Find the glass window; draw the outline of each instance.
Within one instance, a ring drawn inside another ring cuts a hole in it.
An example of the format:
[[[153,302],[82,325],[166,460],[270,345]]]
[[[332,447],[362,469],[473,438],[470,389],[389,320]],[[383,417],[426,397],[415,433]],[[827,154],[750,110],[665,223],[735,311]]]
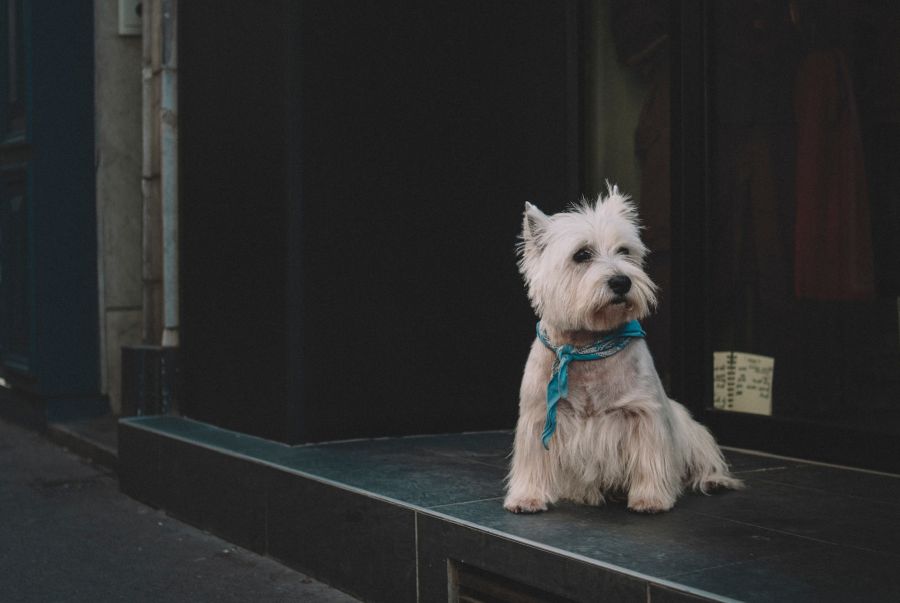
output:
[[[873,1],[728,0],[711,3],[710,42],[710,266],[715,408],[834,424],[872,431],[900,434],[900,158],[900,3]]]

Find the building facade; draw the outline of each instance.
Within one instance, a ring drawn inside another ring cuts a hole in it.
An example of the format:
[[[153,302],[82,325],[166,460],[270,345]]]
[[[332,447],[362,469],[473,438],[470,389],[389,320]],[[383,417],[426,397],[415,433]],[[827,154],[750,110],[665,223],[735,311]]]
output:
[[[178,412],[202,422],[292,444],[336,439],[512,428],[519,380],[535,320],[516,271],[515,246],[525,200],[549,212],[598,193],[608,178],[629,191],[640,207],[662,304],[646,325],[659,368],[671,391],[726,444],[885,470],[897,471],[900,339],[897,281],[897,153],[896,10],[882,3],[531,2],[527,3],[270,2],[254,4],[142,2],[141,36],[120,23],[130,3],[72,2],[62,10],[39,1],[0,2],[4,31],[0,227],[2,358],[6,392],[49,421],[136,410],[120,393],[138,378],[121,368],[122,348],[178,349]]]

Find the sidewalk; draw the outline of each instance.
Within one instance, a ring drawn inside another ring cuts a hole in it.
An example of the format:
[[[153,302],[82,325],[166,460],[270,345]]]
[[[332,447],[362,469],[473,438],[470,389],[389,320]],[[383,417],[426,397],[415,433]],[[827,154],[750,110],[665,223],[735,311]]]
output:
[[[255,601],[354,602],[353,598],[290,569],[270,559],[258,556],[175,520],[120,493],[116,478],[108,470],[88,463],[33,432],[0,420],[0,589],[3,601],[44,602],[64,601],[191,602]]]

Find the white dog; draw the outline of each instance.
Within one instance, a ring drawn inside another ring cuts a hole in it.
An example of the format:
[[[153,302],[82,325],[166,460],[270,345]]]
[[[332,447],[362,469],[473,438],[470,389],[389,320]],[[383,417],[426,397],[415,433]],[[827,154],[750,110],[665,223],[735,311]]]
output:
[[[651,513],[669,510],[686,485],[703,492],[715,487],[740,488],[743,483],[731,476],[721,452],[708,430],[693,420],[686,409],[665,394],[638,322],[656,305],[655,287],[642,268],[646,249],[640,238],[636,209],[626,196],[610,185],[607,198],[600,197],[595,204],[584,203],[566,212],[548,216],[531,204],[526,204],[520,252],[520,269],[525,278],[531,302],[540,320],[521,384],[520,409],[504,508],[515,513],[536,513],[560,499],[595,505],[604,503],[604,494],[622,492],[631,510]]]

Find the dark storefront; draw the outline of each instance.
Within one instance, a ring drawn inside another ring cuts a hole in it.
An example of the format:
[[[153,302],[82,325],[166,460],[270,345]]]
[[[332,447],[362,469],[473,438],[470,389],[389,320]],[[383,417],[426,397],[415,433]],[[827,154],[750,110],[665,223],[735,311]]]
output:
[[[378,2],[308,0],[259,3],[249,12],[212,2],[184,2],[178,10],[181,246],[181,416],[139,416],[119,422],[119,475],[123,491],[166,512],[372,601],[550,601],[893,600],[898,589],[896,476],[785,457],[900,472],[897,270],[896,113],[900,10],[888,2],[483,2]],[[650,516],[631,512],[612,492],[602,507],[561,501],[539,516],[508,513],[502,506],[521,374],[535,322],[517,271],[515,249],[525,200],[550,213],[605,189],[606,178],[633,195],[643,216],[651,275],[662,287],[660,310],[643,324],[667,390],[713,431],[746,490],[708,496],[686,492],[671,512]]]
[[[215,424],[288,442],[512,427],[519,376],[531,335],[532,317],[515,269],[514,249],[523,202],[530,199],[551,212],[600,189],[604,178],[618,181],[639,201],[652,254],[649,268],[663,289],[661,311],[647,322],[651,346],[673,396],[686,403],[726,444],[881,469],[899,469],[897,407],[900,397],[896,186],[897,10],[891,3],[791,2],[682,3],[672,15],[666,3],[579,3],[560,1],[510,7],[500,3],[269,3],[258,8],[253,29],[239,10],[206,11],[202,2],[181,6],[183,204],[184,413]]]

